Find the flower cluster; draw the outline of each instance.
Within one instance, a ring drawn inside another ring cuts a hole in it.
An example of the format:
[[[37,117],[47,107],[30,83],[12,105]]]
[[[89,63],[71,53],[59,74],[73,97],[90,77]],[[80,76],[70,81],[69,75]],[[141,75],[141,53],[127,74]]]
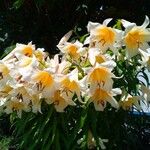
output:
[[[115,70],[119,61],[125,62],[132,65],[135,61],[135,57],[140,56],[136,60],[139,65],[135,67],[139,72],[141,68],[146,67],[150,71],[150,54],[148,42],[150,41],[150,31],[146,28],[149,23],[149,18],[146,16],[144,23],[140,26],[122,19],[120,22],[124,30],[110,27],[108,25],[112,19],[106,19],[102,24],[98,23],[89,22],[87,26],[88,35],[82,43],[78,40],[69,41],[73,31],[69,32],[62,38],[57,46],[61,52],[59,55],[55,55],[54,58],[50,58],[43,48],[36,48],[32,43],[24,44],[17,44],[15,48],[5,57],[0,62],[0,107],[4,112],[9,113],[16,111],[20,118],[22,111],[31,111],[35,113],[40,112],[41,114],[41,105],[44,100],[48,104],[53,104],[57,112],[63,112],[66,107],[76,106],[78,100],[81,105],[92,102],[97,111],[103,111],[107,105],[107,101],[112,107],[118,109],[121,107],[125,110],[129,110],[134,105],[139,110],[141,110],[140,103],[141,100],[145,100],[149,103],[150,90],[144,84],[139,84],[138,87],[139,92],[135,93],[129,92],[122,86],[118,84],[114,86],[114,83],[118,80],[125,80],[123,74],[120,76],[116,76],[114,69]]]

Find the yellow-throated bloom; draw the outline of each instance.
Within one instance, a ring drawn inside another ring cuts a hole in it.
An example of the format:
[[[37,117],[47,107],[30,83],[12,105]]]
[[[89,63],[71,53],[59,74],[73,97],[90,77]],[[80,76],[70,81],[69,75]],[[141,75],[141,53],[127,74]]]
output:
[[[2,62],[0,62],[0,80],[1,80],[8,76],[9,72],[10,72],[8,67]]]
[[[14,99],[10,100],[5,103],[5,107],[7,107],[3,110],[8,114],[9,114],[13,112],[14,111],[16,111],[18,115],[18,117],[22,118],[21,117],[22,111],[24,111],[28,112],[30,109],[30,107],[25,103],[21,101],[18,101],[17,99]]]
[[[29,104],[31,99],[30,95],[29,95],[24,87],[18,87],[17,89],[17,85],[16,87],[13,88],[15,89],[13,89],[8,93],[7,100],[4,105],[4,111],[9,114],[9,113],[13,113],[11,112],[16,111],[19,117],[21,117],[22,111],[26,111],[26,112],[30,111],[30,107]]]
[[[88,81],[86,82],[90,83],[90,90],[92,91],[98,88],[101,88],[107,90],[111,90],[112,88],[113,82],[112,78],[115,78],[115,75],[111,72],[112,68],[111,69],[104,66],[97,65],[96,67],[92,68],[92,69],[88,75],[87,79]]]
[[[94,65],[95,67],[96,63],[101,64],[107,61],[111,61],[112,58],[108,55],[106,54],[101,54],[98,48],[89,48],[88,52],[88,56],[89,60],[93,67]]]
[[[60,50],[60,51],[66,55],[67,56],[69,55],[71,59],[76,60],[74,61],[78,61],[78,60],[80,57],[80,52],[82,52],[84,50],[83,45],[83,44],[78,41],[76,41],[73,43],[67,42],[69,39],[72,33],[70,32],[69,31],[66,35],[65,34],[63,38],[62,38],[57,46]]]
[[[115,48],[116,43],[120,40],[121,40],[120,38],[122,34],[122,32],[120,30],[114,29],[110,27],[107,27],[107,24],[113,19],[106,19],[103,23],[103,24],[96,23],[90,22],[89,22],[87,27],[89,32],[90,32],[90,36],[85,40],[85,44],[90,44],[91,47],[97,47],[101,49],[99,50],[103,53],[108,49],[114,50]]]
[[[13,77],[10,76],[10,69],[5,63],[1,62],[0,63],[0,89],[2,89],[6,87],[8,85],[9,87],[8,82],[12,82],[13,81]]]
[[[33,93],[42,93],[43,98],[48,98],[53,95],[55,88],[55,82],[53,76],[53,75],[48,72],[43,70],[44,71],[37,71],[31,78],[31,83],[34,84],[33,89]]]
[[[33,55],[34,50],[35,52],[35,45],[32,45],[31,41],[30,43],[26,44],[28,45],[22,44],[16,44],[16,46],[7,56],[3,58],[3,61],[7,61],[14,58],[18,59],[18,56],[19,58],[21,54],[22,55],[29,57],[32,57]]]
[[[141,49],[145,51],[149,46],[147,42],[149,42],[150,40],[150,33],[148,29],[145,28],[148,26],[149,22],[149,18],[146,16],[145,20],[143,24],[144,25],[138,26],[136,26],[136,24],[128,22],[129,21],[123,20],[122,19],[122,23],[125,28],[126,28],[125,33],[126,33],[124,38],[124,42],[126,47],[126,54],[128,59],[129,59],[134,56],[138,54],[139,53],[139,49]]]
[[[63,97],[67,102],[68,103],[71,105],[75,105],[75,104],[72,100],[72,99],[74,95],[75,94],[76,94],[78,99],[81,103],[82,99],[81,101],[80,91],[81,93],[80,88],[80,86],[78,80],[78,71],[79,70],[75,69],[73,71],[68,74],[64,77],[62,79],[60,82],[60,88],[59,88],[61,92],[61,97]]]
[[[140,111],[141,109],[139,101],[140,101],[142,97],[140,96],[133,96],[129,95],[125,98],[124,96],[122,99],[119,103],[121,107],[125,110],[130,110],[133,106],[137,107],[135,108]]]
[[[22,84],[22,86],[15,84],[17,85],[13,85],[15,86],[11,88],[14,88],[7,94],[9,94],[8,98],[13,98],[14,96],[14,99],[18,99],[17,100],[25,103],[28,104],[31,102],[31,97],[28,91],[27,92],[27,87],[23,86]]]
[[[51,98],[55,108],[57,112],[64,112],[64,109],[69,105],[68,101],[65,100],[61,95],[61,91],[60,90],[56,90],[54,93],[53,97]]]
[[[118,102],[112,97],[114,96],[112,92],[109,92],[104,90],[100,88],[97,88],[94,92],[93,90],[93,94],[92,92],[91,95],[90,102],[93,102],[96,110],[99,111],[103,111],[106,106],[107,101],[108,102],[110,103],[112,107],[117,108],[119,107]]]
[[[7,100],[8,99],[8,95],[10,94],[8,94],[13,88],[8,85],[4,84],[6,85],[2,87],[1,85],[0,90],[0,106],[3,106]]]

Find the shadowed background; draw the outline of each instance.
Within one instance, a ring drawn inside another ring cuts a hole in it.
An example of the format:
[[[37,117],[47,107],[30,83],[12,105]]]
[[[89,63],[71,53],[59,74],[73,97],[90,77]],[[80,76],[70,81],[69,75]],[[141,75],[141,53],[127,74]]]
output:
[[[73,29],[80,35],[86,34],[86,26],[89,20],[95,22],[101,22],[105,19],[110,17],[114,18],[114,20],[122,18],[135,22],[140,25],[144,21],[145,15],[149,16],[150,12],[150,4],[148,0],[131,0],[129,1],[121,0],[64,0],[0,0],[0,35],[1,39],[0,48],[2,53],[4,49],[8,46],[17,42],[26,43],[31,41],[39,47],[44,47],[49,53],[54,54],[58,52],[56,46],[63,35],[70,30]]]

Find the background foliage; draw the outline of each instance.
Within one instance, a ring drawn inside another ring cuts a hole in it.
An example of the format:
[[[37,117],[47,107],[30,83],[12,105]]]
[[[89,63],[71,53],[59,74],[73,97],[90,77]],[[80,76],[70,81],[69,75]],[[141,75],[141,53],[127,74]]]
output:
[[[147,14],[150,18],[150,4],[148,0],[129,0],[131,1],[117,0],[112,1],[106,0],[36,0],[0,0],[0,55],[2,56],[10,51],[11,47],[8,47],[18,42],[25,43],[31,41],[39,47],[43,47],[52,55],[59,52],[56,47],[61,37],[67,32],[72,29],[74,29],[74,36],[79,37],[86,33],[86,26],[88,21],[98,22],[102,22],[105,18],[112,17],[115,19],[122,18],[141,24]],[[95,110],[91,106],[88,111],[89,114],[96,113],[95,117],[90,122],[87,115],[86,117],[83,108],[83,120],[78,120],[80,126],[72,120],[72,124],[76,127],[69,132],[71,133],[66,133],[64,129],[69,127],[65,126],[65,122],[67,122],[67,117],[71,117],[64,114],[57,116],[55,111],[53,110],[44,116],[40,114],[40,119],[42,123],[36,130],[36,116],[28,114],[23,116],[23,123],[26,118],[30,118],[29,124],[20,124],[20,120],[16,124],[20,130],[14,140],[13,137],[8,116],[1,115],[0,120],[0,149],[3,146],[7,148],[9,144],[11,149],[16,149],[20,136],[26,131],[26,138],[33,137],[31,141],[36,143],[36,137],[40,139],[44,138],[46,144],[47,141],[56,142],[58,146],[57,149],[60,149],[60,143],[67,143],[65,149],[73,148],[72,146],[76,138],[76,134],[72,136],[72,133],[76,133],[81,126],[89,126],[92,131],[96,129],[95,133],[100,134],[102,138],[108,138],[112,139],[112,143],[107,144],[107,149],[137,149],[141,150],[149,149],[150,135],[150,120],[149,116],[136,116],[132,114],[122,114],[119,112],[115,115],[111,112],[105,112],[106,117],[110,119],[106,123],[99,114],[99,122],[96,123],[96,127],[92,127],[92,121],[97,121],[97,112],[90,112]],[[55,136],[50,137],[46,133],[43,138],[41,132],[47,133],[47,129],[50,125],[52,129],[48,132],[54,132],[54,128],[57,131]],[[63,136],[68,136],[68,141],[55,141],[61,130]],[[59,121],[56,128],[53,125],[56,119],[60,121],[64,121],[64,126],[63,129],[60,128]],[[107,136],[104,137],[104,133],[99,132],[102,125],[106,127]],[[31,131],[27,132],[30,123],[33,124],[33,131],[37,130],[36,135]],[[74,110],[74,114],[73,119],[78,117],[76,112],[81,110]],[[42,120],[47,117],[52,118],[45,123]],[[21,140],[20,145],[21,146],[26,142]],[[83,147],[74,147],[77,149],[81,149]],[[66,118],[66,120],[62,120],[62,118]],[[122,120],[123,117],[126,120]]]

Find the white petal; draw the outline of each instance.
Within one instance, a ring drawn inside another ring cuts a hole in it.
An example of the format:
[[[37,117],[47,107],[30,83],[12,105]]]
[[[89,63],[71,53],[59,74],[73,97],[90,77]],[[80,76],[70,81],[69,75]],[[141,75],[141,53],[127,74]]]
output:
[[[92,30],[101,24],[97,23],[96,23],[89,21],[87,27],[88,32],[92,32],[90,31]]]
[[[139,51],[143,56],[145,60],[143,61],[147,62],[149,60],[150,54],[143,51],[144,50],[139,49]]]
[[[107,18],[109,19],[106,19],[103,21],[103,25],[107,26],[112,19],[113,18]]]
[[[109,97],[107,100],[111,105],[113,107],[117,109],[118,107],[119,109],[119,104],[118,103],[113,97]]]
[[[75,69],[68,74],[67,76],[69,77],[70,81],[78,81],[78,69],[77,68]]]
[[[72,30],[70,31],[62,37],[58,45],[57,46],[58,48],[65,44],[69,39],[71,36],[73,31]]]
[[[84,46],[85,45],[90,43],[91,36],[90,36],[86,38],[84,42]]]
[[[145,16],[145,18],[144,22],[141,26],[141,28],[146,28],[149,24],[149,17],[147,16]]]
[[[94,100],[94,106],[96,111],[104,111],[104,110],[106,106],[106,101],[104,101],[104,107],[103,105],[99,103],[98,105],[96,100],[96,103]]]
[[[113,90],[112,88],[113,96],[114,96],[122,94],[122,92],[120,88],[114,88]]]
[[[126,20],[122,19],[121,18],[121,22],[125,28],[131,29],[132,28],[135,26],[137,25],[134,23],[132,23]]]
[[[101,64],[101,66],[106,67],[110,69],[110,71],[114,69],[115,66],[116,68],[116,63],[114,61],[110,60],[111,61],[107,61]]]

